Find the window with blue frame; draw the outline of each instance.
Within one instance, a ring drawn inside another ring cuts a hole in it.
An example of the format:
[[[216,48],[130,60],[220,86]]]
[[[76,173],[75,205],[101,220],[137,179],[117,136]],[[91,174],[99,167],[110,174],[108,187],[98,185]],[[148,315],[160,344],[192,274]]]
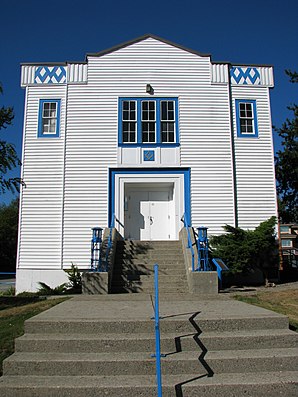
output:
[[[141,146],[146,146],[150,145],[154,146],[168,145],[172,146],[179,145],[178,122],[178,98],[119,98],[119,145]]]
[[[60,131],[60,105],[61,99],[41,99],[39,105],[39,112],[38,133],[38,137],[52,138],[53,137],[59,137]]]
[[[237,135],[239,137],[258,137],[257,111],[256,106],[256,100],[242,100],[238,99],[235,101],[236,109]]]

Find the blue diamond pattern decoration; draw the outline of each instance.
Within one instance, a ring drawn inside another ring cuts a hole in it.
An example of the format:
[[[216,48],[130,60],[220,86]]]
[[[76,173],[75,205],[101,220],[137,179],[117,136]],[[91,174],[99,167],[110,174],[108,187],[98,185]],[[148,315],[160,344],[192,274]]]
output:
[[[39,66],[35,71],[35,77],[34,82],[40,84],[61,84],[66,82],[66,67],[58,66],[49,67],[47,66]]]
[[[232,67],[230,71],[231,81],[232,84],[243,85],[258,85],[261,83],[260,80],[260,73],[258,68],[254,67]]]
[[[154,150],[145,150],[143,153],[144,157],[144,161],[154,161],[155,159],[155,154]]]

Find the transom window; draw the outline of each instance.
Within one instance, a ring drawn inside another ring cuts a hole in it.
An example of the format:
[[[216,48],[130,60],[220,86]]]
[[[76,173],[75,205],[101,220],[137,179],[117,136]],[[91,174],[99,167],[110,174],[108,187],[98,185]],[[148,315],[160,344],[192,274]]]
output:
[[[236,100],[236,107],[237,129],[237,137],[257,137],[258,135],[257,123],[256,102],[255,100]]]
[[[119,145],[135,145],[139,146],[158,145],[179,145],[178,132],[178,102],[177,98],[156,98],[152,99],[144,98],[119,98]]]
[[[60,100],[40,100],[39,114],[38,137],[59,137],[60,110]]]

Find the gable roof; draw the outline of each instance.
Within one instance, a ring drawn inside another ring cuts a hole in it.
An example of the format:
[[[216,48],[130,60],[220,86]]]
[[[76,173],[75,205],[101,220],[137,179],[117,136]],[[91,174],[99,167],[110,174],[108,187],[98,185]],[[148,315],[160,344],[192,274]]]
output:
[[[124,42],[118,45],[112,47],[108,49],[95,53],[87,53],[86,56],[86,60],[88,56],[99,57],[113,52],[131,45],[145,40],[149,38],[152,38],[159,41],[172,46],[194,54],[203,57],[208,57],[212,56],[209,54],[205,54],[199,53],[199,52],[192,49],[190,49],[178,44],[167,40],[152,34],[146,34],[144,35],[129,41]]]

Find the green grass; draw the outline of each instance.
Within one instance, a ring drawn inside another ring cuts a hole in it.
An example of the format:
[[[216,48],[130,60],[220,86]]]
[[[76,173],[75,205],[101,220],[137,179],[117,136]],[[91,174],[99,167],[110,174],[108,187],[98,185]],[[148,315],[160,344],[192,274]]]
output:
[[[2,364],[3,360],[14,352],[14,339],[24,334],[24,321],[60,303],[69,298],[61,298],[46,300],[40,300],[36,302],[32,302],[32,299],[24,298],[22,304],[20,304],[20,298],[16,300],[15,304],[13,303],[13,299],[10,297],[5,304],[5,299],[3,296],[2,299],[0,313],[0,377],[2,374]]]
[[[292,289],[281,291],[271,289],[270,291],[262,292],[251,295],[236,295],[235,299],[251,304],[265,308],[276,312],[288,316],[291,329],[298,332],[298,289]]]

